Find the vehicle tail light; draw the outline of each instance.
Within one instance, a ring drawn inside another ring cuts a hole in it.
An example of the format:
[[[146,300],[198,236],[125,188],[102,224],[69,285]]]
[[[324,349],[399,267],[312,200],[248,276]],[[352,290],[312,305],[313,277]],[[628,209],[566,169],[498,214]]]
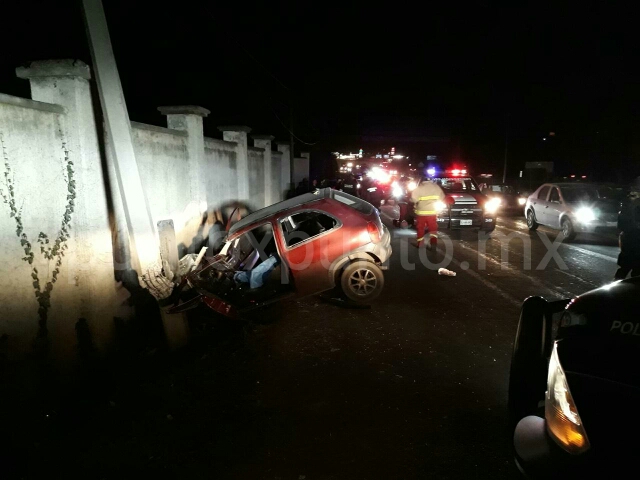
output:
[[[381,234],[379,229],[377,225],[373,222],[369,222],[367,225],[367,231],[371,240],[373,243],[377,243],[381,241]]]
[[[545,416],[547,423],[547,427],[551,437],[565,450],[571,454],[579,454],[589,449],[590,445],[585,429],[570,391],[564,371],[559,360],[556,342],[554,346],[549,365],[547,391],[545,401]]]

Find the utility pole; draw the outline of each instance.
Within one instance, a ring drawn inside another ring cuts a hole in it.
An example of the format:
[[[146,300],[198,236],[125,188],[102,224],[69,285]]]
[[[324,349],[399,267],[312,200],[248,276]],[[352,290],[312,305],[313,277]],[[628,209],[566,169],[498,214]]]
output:
[[[502,184],[506,184],[507,169],[508,155],[508,119],[509,115],[507,113],[505,116],[505,142],[504,163],[503,175]]]

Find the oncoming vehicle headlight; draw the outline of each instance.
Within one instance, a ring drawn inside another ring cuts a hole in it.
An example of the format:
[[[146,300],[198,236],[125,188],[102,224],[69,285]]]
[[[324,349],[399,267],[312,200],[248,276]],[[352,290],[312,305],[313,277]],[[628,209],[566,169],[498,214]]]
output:
[[[444,211],[447,207],[446,203],[442,201],[439,200],[435,202],[435,207],[436,211],[440,212]]]
[[[501,204],[501,199],[497,198],[492,198],[485,203],[485,212],[492,214],[497,212],[497,211]]]
[[[580,454],[589,449],[590,443],[568,386],[565,374],[560,363],[557,351],[557,344],[555,342],[549,365],[547,390],[545,398],[545,417],[549,434],[562,448],[571,454]]]
[[[397,184],[396,184],[392,186],[392,195],[397,198],[401,198],[404,194],[404,192],[402,188]]]
[[[407,186],[407,189],[410,191],[416,190],[414,189],[417,188],[417,183],[414,181],[410,181]]]
[[[356,188],[359,189],[361,188],[361,184],[359,183],[357,183]]]
[[[519,198],[518,199],[518,203],[520,206],[524,206],[526,203],[526,198],[521,197]]]
[[[584,223],[589,222],[595,220],[595,214],[593,210],[591,208],[587,207],[582,207],[576,211],[576,218],[579,222]]]

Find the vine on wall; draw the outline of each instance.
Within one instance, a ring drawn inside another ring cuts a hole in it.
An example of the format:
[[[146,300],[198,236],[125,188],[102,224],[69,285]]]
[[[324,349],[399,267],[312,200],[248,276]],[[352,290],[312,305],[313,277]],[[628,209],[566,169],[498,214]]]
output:
[[[15,180],[2,132],[0,132],[0,145],[4,166],[4,189],[0,188],[0,196],[9,209],[9,216],[15,220],[16,228],[15,233],[19,240],[24,253],[22,260],[31,266],[31,275],[34,292],[38,305],[39,328],[38,337],[47,337],[47,322],[48,312],[51,305],[51,295],[62,265],[62,260],[68,247],[67,242],[70,236],[71,221],[75,206],[76,190],[74,175],[73,163],[70,158],[65,137],[60,127],[59,131],[62,139],[62,148],[64,156],[63,165],[63,176],[67,186],[66,197],[67,202],[58,233],[55,239],[50,239],[46,233],[40,232],[36,240],[39,245],[41,254],[47,262],[47,274],[40,273],[34,264],[35,255],[32,244],[24,230],[22,218],[22,206],[18,208],[15,186]],[[54,267],[51,269],[52,262]]]

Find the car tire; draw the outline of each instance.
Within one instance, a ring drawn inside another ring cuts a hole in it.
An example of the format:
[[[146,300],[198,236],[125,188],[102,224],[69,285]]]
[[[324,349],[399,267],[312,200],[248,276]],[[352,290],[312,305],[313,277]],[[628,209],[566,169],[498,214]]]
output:
[[[381,269],[375,263],[364,260],[358,260],[346,266],[341,275],[340,283],[343,293],[349,300],[360,303],[369,303],[376,299],[380,294],[384,286],[384,275]]]
[[[573,241],[576,237],[576,233],[572,223],[567,217],[562,221],[561,225],[563,240],[569,242]]]
[[[527,225],[530,231],[536,231],[539,226],[535,218],[535,214],[533,210],[531,208],[527,213],[526,217],[527,221]]]

